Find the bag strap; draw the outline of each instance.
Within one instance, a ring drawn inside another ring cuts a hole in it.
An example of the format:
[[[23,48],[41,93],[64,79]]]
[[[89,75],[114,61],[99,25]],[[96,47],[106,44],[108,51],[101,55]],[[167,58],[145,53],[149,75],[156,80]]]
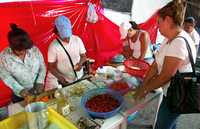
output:
[[[195,65],[192,55],[191,46],[190,48],[189,43],[186,38],[182,36],[178,36],[177,38],[179,38],[179,37],[184,39],[185,43],[186,41],[186,46],[188,51],[189,59],[192,67],[193,73],[195,76],[196,74]]]
[[[74,68],[74,65],[72,61],[71,57],[61,42],[57,37],[56,39],[61,46],[64,50],[69,59],[71,65],[76,78],[77,80],[78,78],[77,74]]]

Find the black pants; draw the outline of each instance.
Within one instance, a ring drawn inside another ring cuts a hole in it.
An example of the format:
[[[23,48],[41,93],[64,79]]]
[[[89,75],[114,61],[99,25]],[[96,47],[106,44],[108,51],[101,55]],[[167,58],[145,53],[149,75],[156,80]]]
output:
[[[15,103],[19,102],[24,100],[24,98],[18,96],[14,94],[13,94],[12,98],[12,102]]]

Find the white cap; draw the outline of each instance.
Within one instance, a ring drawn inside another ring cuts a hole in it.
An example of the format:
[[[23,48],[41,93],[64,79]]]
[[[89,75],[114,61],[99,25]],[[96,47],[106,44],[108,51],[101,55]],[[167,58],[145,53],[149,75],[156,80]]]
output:
[[[128,29],[130,29],[132,27],[130,23],[128,22],[122,22],[120,25],[119,29],[121,36],[120,38],[123,39],[125,39],[127,35],[128,31]]]

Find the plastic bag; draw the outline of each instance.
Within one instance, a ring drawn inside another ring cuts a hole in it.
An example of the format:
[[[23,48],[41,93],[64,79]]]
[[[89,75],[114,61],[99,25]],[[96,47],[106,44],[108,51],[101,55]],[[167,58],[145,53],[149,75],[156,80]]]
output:
[[[128,21],[126,22],[122,22],[119,27],[119,29],[121,36],[120,38],[123,39],[125,39],[127,35],[128,31],[128,29],[132,28],[131,27],[131,25]]]
[[[95,9],[94,4],[90,3],[88,3],[89,8],[88,6],[87,16],[86,20],[91,23],[96,23],[98,20],[98,16]]]

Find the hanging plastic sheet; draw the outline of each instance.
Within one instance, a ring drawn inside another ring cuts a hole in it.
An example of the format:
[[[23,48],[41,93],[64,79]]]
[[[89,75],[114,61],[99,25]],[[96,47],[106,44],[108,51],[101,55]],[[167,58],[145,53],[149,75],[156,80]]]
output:
[[[17,24],[21,27],[28,31],[32,38],[35,44],[39,47],[43,54],[46,60],[47,59],[46,55],[48,48],[49,43],[54,39],[54,34],[52,33],[54,20],[58,15],[63,15],[67,16],[71,20],[73,29],[73,34],[79,35],[83,41],[87,50],[87,54],[90,58],[94,58],[96,61],[96,67],[105,62],[113,56],[120,52],[121,48],[121,44],[119,32],[117,26],[110,21],[103,15],[99,0],[93,0],[89,1],[83,0],[47,0],[43,1],[42,0],[38,1],[16,2],[0,3],[0,11],[5,13],[0,16],[1,22],[0,26],[1,30],[0,35],[0,51],[7,46],[7,33],[9,30],[9,23],[13,22]],[[86,21],[86,17],[88,9],[88,2],[89,2],[95,5],[98,16],[98,22],[94,23],[89,23]]]
[[[2,80],[0,80],[0,91],[1,89],[0,96],[0,108],[7,105],[7,103],[8,105],[10,101],[11,103],[12,94],[12,90],[8,87],[6,86]],[[0,117],[1,115],[1,110],[0,112]]]
[[[46,60],[47,59],[46,55],[48,48],[49,43],[54,39],[54,34],[52,33],[54,20],[59,15],[63,15],[67,16],[71,20],[73,29],[73,33],[80,36],[84,43],[87,50],[88,57],[96,59],[95,67],[101,65],[107,61],[113,56],[120,52],[122,47],[120,39],[119,28],[109,20],[103,15],[103,10],[100,4],[100,0],[92,0],[88,1],[84,0],[33,0],[35,1],[17,2],[10,2],[0,3],[0,11],[3,12],[0,16],[1,21],[0,28],[1,28],[0,35],[0,51],[7,46],[7,33],[9,30],[9,24],[13,22],[17,24],[21,27],[28,31],[36,45],[40,48]],[[156,14],[146,22],[140,25],[141,28],[148,31],[150,35],[152,42],[154,42],[157,34]],[[95,5],[96,12],[98,16],[98,22],[94,23],[90,23],[86,21],[87,12],[88,12],[89,2]]]
[[[87,56],[91,58],[95,59],[95,63],[93,67],[96,68],[104,64],[115,55],[122,51],[122,44],[120,38],[119,27],[106,18],[103,14],[103,10],[101,7],[101,0],[34,0],[24,1],[24,0],[20,2],[6,2],[0,1],[0,10],[1,14],[0,17],[1,21],[0,28],[0,51],[4,49],[4,48],[8,46],[7,35],[8,31],[10,30],[9,25],[11,23],[16,23],[20,27],[24,29],[29,33],[35,44],[42,52],[44,56],[46,63],[47,61],[47,55],[48,47],[50,43],[55,37],[53,33],[54,23],[55,18],[60,15],[64,15],[68,17],[71,21],[73,30],[73,34],[80,36],[83,41],[87,51]],[[95,5],[96,12],[98,16],[98,21],[95,23],[90,23],[86,21],[86,18],[88,10],[88,2]],[[149,24],[142,27],[147,28]],[[7,91],[9,92],[11,97],[11,92]]]
[[[95,59],[94,69],[106,62],[115,55],[121,51],[122,45],[120,40],[120,36],[118,26],[114,24],[110,21],[103,15],[103,11],[100,5],[100,0],[39,0],[32,0],[34,1],[8,2],[0,2],[0,12],[2,12],[0,16],[1,21],[0,28],[0,51],[4,49],[4,48],[8,46],[7,35],[8,31],[10,30],[9,25],[11,23],[16,23],[20,27],[24,29],[29,33],[35,44],[42,52],[44,56],[46,63],[47,61],[47,55],[48,47],[50,43],[55,37],[53,33],[54,23],[55,18],[60,15],[64,15],[68,17],[72,22],[73,34],[80,36],[84,43],[87,51],[87,56],[91,58]],[[95,5],[96,12],[98,16],[98,21],[95,23],[90,23],[86,21],[86,17],[88,9],[88,2],[89,2]]]
[[[86,20],[91,23],[96,23],[98,20],[98,16],[96,12],[95,5],[90,3],[89,1],[88,6],[89,6],[88,9],[87,13]]]
[[[157,34],[158,26],[157,22],[158,16],[158,14],[156,13],[150,17],[146,22],[139,24],[139,27],[144,30],[145,30],[149,33],[151,41],[153,44],[156,43]]]

